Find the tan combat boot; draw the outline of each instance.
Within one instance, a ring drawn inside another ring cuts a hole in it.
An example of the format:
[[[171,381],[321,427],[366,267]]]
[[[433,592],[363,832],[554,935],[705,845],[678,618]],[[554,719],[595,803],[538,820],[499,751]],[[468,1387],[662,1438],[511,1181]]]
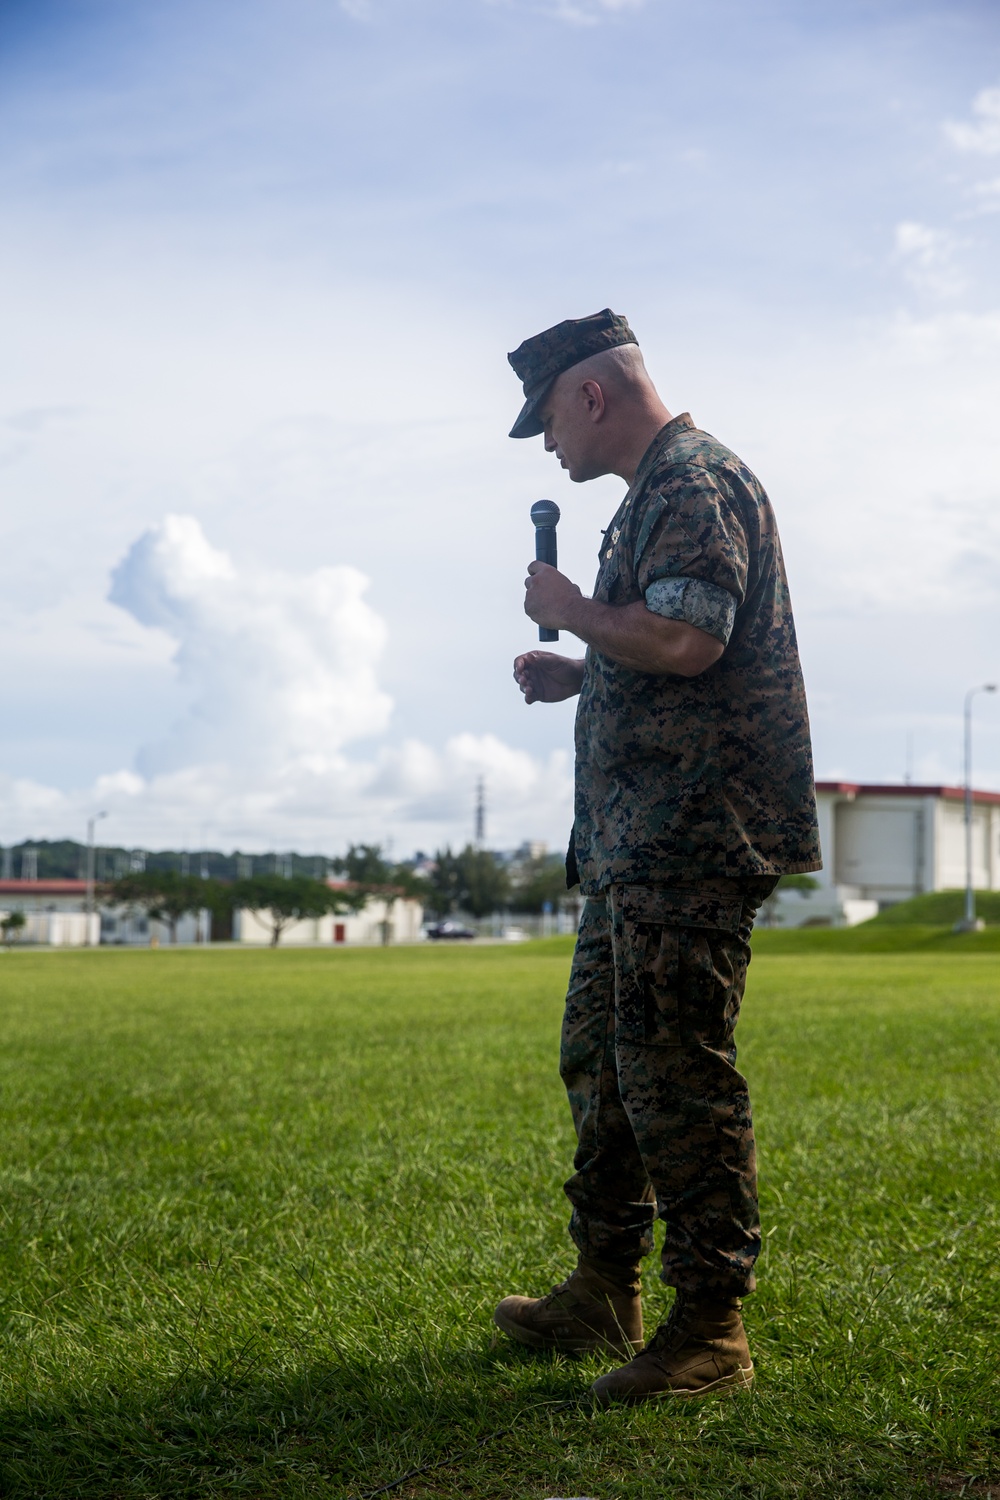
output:
[[[506,1297],[495,1310],[494,1323],[516,1340],[531,1347],[572,1353],[605,1350],[628,1356],[640,1350],[643,1345],[639,1268],[623,1268],[581,1257],[573,1274],[543,1297],[535,1299],[517,1295]]]
[[[642,1353],[622,1367],[596,1380],[590,1391],[601,1406],[617,1402],[633,1403],[666,1397],[697,1398],[749,1388],[753,1379],[753,1368],[741,1315],[741,1299],[716,1300],[696,1299],[678,1292],[667,1322],[659,1328]]]

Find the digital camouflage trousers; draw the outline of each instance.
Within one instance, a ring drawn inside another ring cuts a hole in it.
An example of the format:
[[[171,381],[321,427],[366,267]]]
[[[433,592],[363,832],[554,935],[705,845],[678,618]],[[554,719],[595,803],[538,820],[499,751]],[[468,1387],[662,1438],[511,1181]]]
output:
[[[749,936],[756,910],[777,883],[773,878],[707,880],[687,889],[619,884],[586,902],[573,962],[563,1026],[560,1071],[568,1093],[578,1140],[574,1174],[564,1187],[573,1208],[569,1232],[582,1254],[632,1267],[653,1250],[653,1221],[659,1216],[665,1227],[661,1275],[666,1284],[697,1294],[742,1295],[755,1288],[753,1269],[760,1247],[755,1148],[748,1086],[737,1069],[734,1039],[750,959]]]

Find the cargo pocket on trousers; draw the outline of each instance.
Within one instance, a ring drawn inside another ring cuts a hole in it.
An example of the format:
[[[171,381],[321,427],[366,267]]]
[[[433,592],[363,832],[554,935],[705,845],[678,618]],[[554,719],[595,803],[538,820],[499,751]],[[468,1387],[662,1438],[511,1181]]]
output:
[[[679,967],[679,929],[625,919],[622,930],[623,960],[620,968],[617,1004],[617,1040],[631,1045],[680,1046],[678,991]]]
[[[692,937],[703,937],[699,929],[737,932],[742,906],[740,898],[720,897],[698,891],[641,886],[624,886],[620,906],[621,958],[618,968],[619,997],[617,1034],[620,1040],[634,1044],[674,1047],[681,1046],[681,951],[691,960]],[[692,976],[685,971],[684,984],[691,984]]]

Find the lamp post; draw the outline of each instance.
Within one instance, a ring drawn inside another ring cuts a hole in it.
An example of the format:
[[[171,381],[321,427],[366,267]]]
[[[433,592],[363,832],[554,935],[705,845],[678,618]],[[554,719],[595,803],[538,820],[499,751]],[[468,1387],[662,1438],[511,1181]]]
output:
[[[997,692],[997,686],[992,682],[971,689],[966,693],[964,703],[964,812],[966,881],[964,915],[960,922],[955,924],[955,931],[975,932],[980,928],[976,918],[973,879],[973,840],[972,835],[973,815],[972,768],[972,700],[978,692]]]
[[[94,839],[96,822],[108,816],[107,812],[101,811],[88,819],[87,828],[86,889],[85,905],[86,923],[85,946],[91,946],[91,920],[95,907],[94,897],[95,877],[95,846]]]

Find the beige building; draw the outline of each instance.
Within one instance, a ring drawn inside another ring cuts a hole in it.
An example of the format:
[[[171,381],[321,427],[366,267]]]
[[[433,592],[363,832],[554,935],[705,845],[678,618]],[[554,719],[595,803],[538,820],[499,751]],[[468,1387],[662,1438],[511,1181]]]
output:
[[[292,922],[282,930],[280,945],[373,945],[417,942],[422,938],[423,906],[414,899],[398,899],[391,903],[371,898],[359,912],[329,915]],[[233,940],[244,944],[265,945],[271,943],[272,929],[268,913],[246,910],[234,912]]]

